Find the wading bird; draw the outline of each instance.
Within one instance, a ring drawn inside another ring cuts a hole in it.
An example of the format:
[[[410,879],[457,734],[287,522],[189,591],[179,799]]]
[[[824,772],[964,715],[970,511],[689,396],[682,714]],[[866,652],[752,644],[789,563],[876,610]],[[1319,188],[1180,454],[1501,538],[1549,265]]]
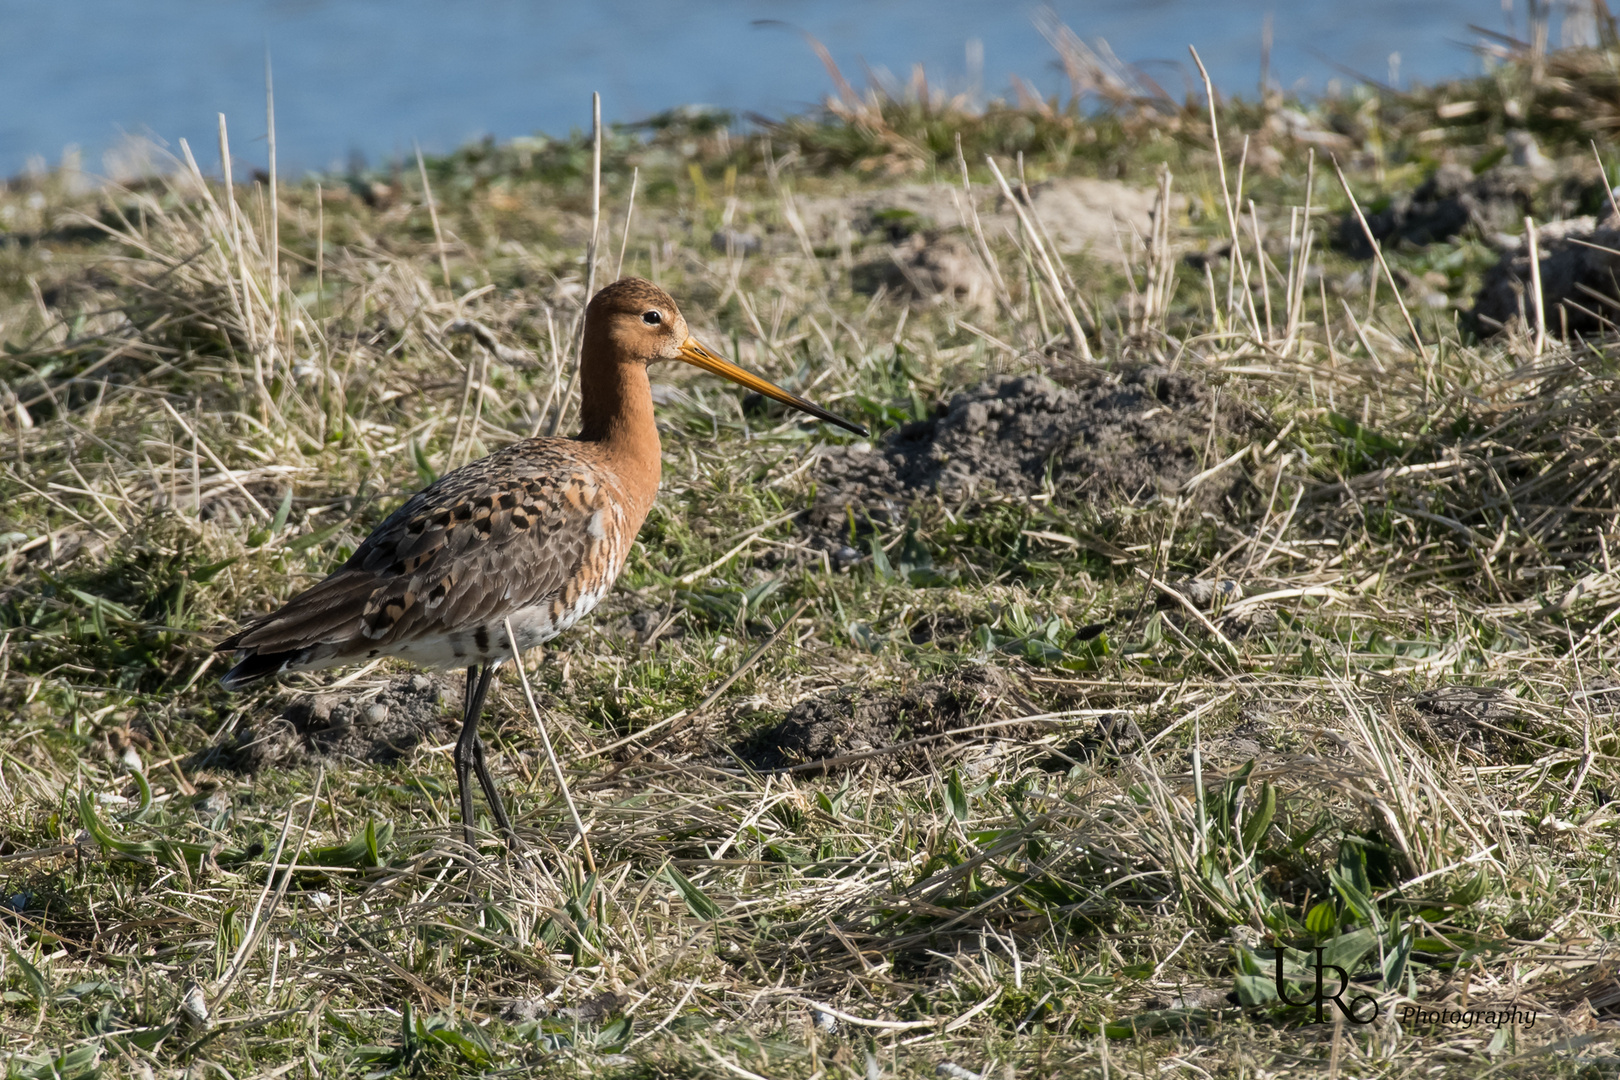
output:
[[[466,668],[463,720],[454,755],[462,824],[469,846],[475,843],[469,775],[475,773],[497,824],[511,845],[517,839],[490,772],[477,726],[493,676],[501,664],[565,631],[595,607],[614,583],[656,494],[662,464],[647,365],[661,360],[682,360],[860,435],[864,429],[722,359],[695,340],[671,296],[650,282],[630,277],[601,289],[587,307],[580,364],[581,432],[574,438],[543,437],[523,440],[444,475],[411,498],[372,532],[348,560],[327,578],[215,647],[240,656],[221,682],[230,690],[282,672],[308,671],[392,655],[429,668]]]

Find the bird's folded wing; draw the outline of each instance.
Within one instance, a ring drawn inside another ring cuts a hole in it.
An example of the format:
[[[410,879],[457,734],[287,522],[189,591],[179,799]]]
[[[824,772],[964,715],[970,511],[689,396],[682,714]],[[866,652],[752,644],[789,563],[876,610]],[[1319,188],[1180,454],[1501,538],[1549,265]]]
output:
[[[217,648],[273,652],[319,645],[333,646],[337,653],[362,652],[404,641],[493,624],[517,610],[550,602],[567,602],[604,553],[604,520],[612,516],[611,500],[595,469],[580,461],[536,459],[531,445],[526,461],[503,462],[504,452],[477,464],[483,468],[456,470],[419,493],[381,524],[342,567],[271,615],[220,644]]]

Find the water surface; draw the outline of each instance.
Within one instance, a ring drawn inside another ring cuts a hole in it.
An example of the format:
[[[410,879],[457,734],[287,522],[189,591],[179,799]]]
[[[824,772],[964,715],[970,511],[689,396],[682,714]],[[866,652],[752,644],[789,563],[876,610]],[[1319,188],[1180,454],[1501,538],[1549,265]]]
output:
[[[264,70],[266,48],[274,60],[279,163],[288,171],[341,167],[357,154],[374,162],[409,154],[414,139],[432,153],[488,133],[500,138],[589,127],[589,92],[601,90],[606,119],[634,121],[678,104],[701,103],[773,116],[804,109],[831,89],[827,73],[798,33],[762,20],[791,24],[823,41],[857,86],[864,81],[863,64],[904,74],[920,61],[937,84],[1003,96],[1014,73],[1051,95],[1066,87],[1053,52],[1034,27],[1035,6],[967,0],[714,0],[698,5],[625,0],[566,3],[488,0],[0,0],[0,176],[15,173],[34,155],[54,164],[69,144],[82,148],[87,168],[101,169],[103,152],[128,131],[189,140],[205,169],[216,167],[215,114],[230,115],[234,155],[249,166],[265,161]],[[1271,74],[1283,86],[1319,91],[1337,72],[1323,57],[1380,79],[1429,80],[1480,70],[1469,22],[1504,30],[1524,9],[1505,15],[1502,0],[1118,0],[1055,0],[1053,9],[1082,39],[1105,39],[1123,60],[1144,65],[1171,92],[1181,94],[1191,74],[1185,45],[1196,44],[1222,90],[1253,95],[1260,76],[1262,22],[1275,13]]]

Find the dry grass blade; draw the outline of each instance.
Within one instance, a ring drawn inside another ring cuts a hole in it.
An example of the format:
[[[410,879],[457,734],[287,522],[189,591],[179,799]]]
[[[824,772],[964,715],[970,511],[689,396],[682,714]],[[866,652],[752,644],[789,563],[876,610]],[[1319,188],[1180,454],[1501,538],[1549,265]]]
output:
[[[454,288],[450,276],[448,258],[438,213],[420,146],[413,144],[420,178],[423,189],[423,198],[429,213],[435,240],[435,249],[438,257],[443,286],[453,292]]]
[[[1334,164],[1336,174],[1361,228],[1374,252],[1375,258],[1396,299],[1399,310],[1410,334],[1415,348],[1428,359],[1425,346],[1383,252],[1382,247],[1375,237],[1339,163],[1335,160]]]
[[[1547,333],[1546,316],[1541,274],[1541,259],[1538,243],[1538,233],[1533,218],[1525,216],[1524,223],[1531,275],[1531,297],[1535,320],[1535,334],[1532,352],[1533,359],[1539,359],[1546,349]]]
[[[986,162],[1002,191],[1004,197],[1013,208],[1031,247],[1034,249],[1051,294],[1063,313],[1072,346],[1081,359],[1089,361],[1093,359],[1087,340],[1039,231],[1031,221],[1029,213],[1012,191],[993,158],[987,157]]]
[[[299,853],[303,851],[316,811],[325,777],[323,769],[318,775],[291,859],[277,882],[276,874],[287,833],[284,828],[271,859],[265,885],[250,917],[239,948],[224,976],[211,995],[216,1005],[226,999],[230,990],[242,973],[247,959],[259,948],[267,934],[269,926],[284,898],[298,864]],[[265,894],[273,883],[277,890],[267,909],[263,907]],[[289,808],[288,824],[291,819]]]
[[[520,657],[516,662],[523,691],[548,761],[573,821],[590,873],[595,874],[597,869],[585,827],[569,789],[566,777],[558,760],[545,725],[544,719],[533,695],[525,666]],[[508,618],[504,621],[509,641],[517,641]]]

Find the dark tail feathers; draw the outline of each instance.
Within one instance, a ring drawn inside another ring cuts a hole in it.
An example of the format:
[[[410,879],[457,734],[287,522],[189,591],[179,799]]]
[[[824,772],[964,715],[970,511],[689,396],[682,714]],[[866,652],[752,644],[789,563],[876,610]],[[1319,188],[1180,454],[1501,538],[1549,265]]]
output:
[[[277,653],[249,654],[221,677],[221,685],[228,690],[234,691],[260,679],[279,673],[289,664],[297,660],[302,650],[292,650]]]

